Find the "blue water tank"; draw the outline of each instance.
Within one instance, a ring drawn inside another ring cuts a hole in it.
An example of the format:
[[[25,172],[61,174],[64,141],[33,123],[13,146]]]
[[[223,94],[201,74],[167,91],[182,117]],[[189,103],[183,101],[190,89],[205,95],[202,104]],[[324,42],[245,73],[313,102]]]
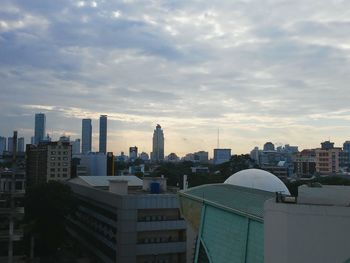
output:
[[[158,182],[152,182],[150,185],[150,190],[151,194],[159,194],[160,192],[160,183]]]

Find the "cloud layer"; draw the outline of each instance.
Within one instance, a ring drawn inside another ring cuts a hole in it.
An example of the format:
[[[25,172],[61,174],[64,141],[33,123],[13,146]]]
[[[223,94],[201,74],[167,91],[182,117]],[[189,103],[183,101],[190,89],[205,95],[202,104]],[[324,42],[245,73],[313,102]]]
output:
[[[349,138],[350,122],[350,73],[350,2],[337,0],[291,1],[282,0],[200,1],[139,1],[135,0],[113,1],[51,1],[3,0],[0,12],[0,111],[1,135],[9,136],[15,128],[28,139],[33,134],[34,113],[41,111],[47,114],[47,128],[56,138],[63,133],[80,138],[81,118],[90,117],[94,119],[95,138],[98,138],[98,115],[109,114],[109,150],[115,152],[126,151],[129,146],[136,145],[142,150],[150,152],[153,129],[158,122],[163,126],[166,139],[166,153],[175,152],[181,155],[194,150],[210,150],[216,146],[216,129],[220,129],[222,147],[231,147],[235,153],[247,152],[256,145],[261,145],[266,141],[298,145],[302,148],[317,147],[320,141],[330,138],[338,144]]]

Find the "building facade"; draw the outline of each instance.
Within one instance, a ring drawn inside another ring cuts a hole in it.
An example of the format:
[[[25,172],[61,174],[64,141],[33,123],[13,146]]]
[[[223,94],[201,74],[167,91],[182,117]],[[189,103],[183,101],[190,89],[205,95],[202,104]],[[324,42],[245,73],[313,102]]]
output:
[[[66,142],[51,142],[39,143],[39,145],[27,145],[26,152],[26,170],[27,182],[28,186],[47,182],[51,180],[65,181],[71,178],[71,163],[72,151],[70,143]]]
[[[80,150],[81,148],[81,143],[80,139],[75,139],[75,140],[71,142],[72,146],[72,154],[74,155],[78,155],[82,152]]]
[[[17,146],[17,152],[24,152],[25,148],[25,142],[24,137],[20,137],[19,139],[18,137]]]
[[[39,113],[35,114],[35,121],[34,140],[34,144],[38,144],[44,139],[46,132],[46,117],[44,113]]]
[[[91,119],[83,119],[82,122],[82,153],[85,154],[92,151],[92,128]]]
[[[102,262],[139,263],[164,262],[171,263],[185,263],[186,243],[186,224],[179,212],[179,206],[176,192],[167,188],[165,178],[151,178],[142,180],[134,176],[97,177],[91,176],[74,178],[68,183],[76,196],[78,203],[78,208],[75,217],[69,220],[68,231],[84,246]]]
[[[294,155],[294,168],[295,174],[299,177],[309,177],[313,176],[316,172],[316,154],[315,150],[304,150]]]
[[[214,149],[214,164],[219,164],[230,161],[231,157],[231,149]]]
[[[107,152],[107,115],[102,115],[100,116],[99,137],[99,152],[106,154]]]
[[[273,263],[305,263],[314,262],[333,263],[337,262],[342,263],[346,263],[350,262],[349,238],[350,234],[350,211],[349,207],[350,199],[350,187],[346,186],[325,186],[317,185],[315,188],[304,185],[298,188],[298,198],[292,203],[275,198],[267,201],[264,206],[264,262]]]
[[[129,147],[129,159],[131,162],[135,161],[138,157],[138,148],[135,146],[131,147]]]
[[[7,138],[5,137],[0,137],[0,155],[3,155],[3,152],[7,150],[7,146],[6,148],[7,142]]]
[[[86,171],[85,175],[90,176],[106,176],[107,174],[107,155],[103,153],[97,152],[88,152],[90,153],[80,155],[80,164],[78,165],[78,169]],[[82,169],[83,166],[86,169]]]
[[[159,162],[164,160],[164,136],[163,131],[160,125],[158,123],[155,130],[154,129],[153,140],[153,150],[151,154],[151,157],[152,161]]]
[[[320,174],[327,175],[334,175],[339,173],[340,171],[340,155],[342,151],[342,149],[337,147],[334,147],[334,143],[329,142],[331,141],[328,141],[321,143],[321,148],[319,148],[315,150],[316,156],[316,172]]]

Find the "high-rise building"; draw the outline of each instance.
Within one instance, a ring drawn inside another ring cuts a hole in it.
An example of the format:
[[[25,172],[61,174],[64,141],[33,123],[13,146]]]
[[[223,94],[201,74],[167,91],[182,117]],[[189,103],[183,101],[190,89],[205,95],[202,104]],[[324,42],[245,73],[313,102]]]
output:
[[[90,152],[86,154],[82,154],[80,157],[80,163],[78,166],[79,170],[83,167],[85,167],[86,175],[89,176],[107,176],[107,155],[103,153],[97,152]]]
[[[154,129],[153,140],[153,150],[151,154],[151,157],[152,161],[157,161],[155,162],[163,161],[164,159],[164,135],[160,125],[158,123],[155,130]]]
[[[7,147],[6,149],[7,138],[5,137],[0,137],[0,155],[2,155],[5,150],[6,152]]]
[[[20,137],[19,139],[18,137],[17,146],[17,151],[20,152],[24,152],[25,148],[25,144],[24,137]]]
[[[316,171],[316,155],[315,150],[304,150],[294,155],[294,170],[297,176],[300,177],[310,177],[314,175]]]
[[[231,149],[214,149],[214,164],[219,164],[230,161],[231,157]]]
[[[13,137],[8,137],[7,141],[8,145],[7,147],[7,151],[12,153],[13,151]]]
[[[101,115],[100,118],[99,136],[99,152],[106,154],[107,150],[107,115]]]
[[[35,122],[34,139],[34,144],[39,144],[39,142],[43,140],[46,132],[46,117],[44,113],[38,113],[36,114],[35,115]]]
[[[138,156],[138,149],[135,145],[134,147],[129,147],[129,158],[131,162],[132,160],[132,162],[136,160]]]
[[[77,155],[81,153],[80,149],[81,145],[80,139],[75,139],[72,143],[71,141],[72,147],[72,153],[73,155]]]
[[[64,181],[71,178],[71,147],[70,143],[58,141],[59,142],[43,142],[38,145],[27,145],[26,150],[27,159],[26,160],[26,167],[27,185],[32,186],[36,184],[43,183],[52,180]]]
[[[89,152],[91,152],[92,140],[92,130],[91,119],[83,119],[82,122],[82,153],[85,154]]]

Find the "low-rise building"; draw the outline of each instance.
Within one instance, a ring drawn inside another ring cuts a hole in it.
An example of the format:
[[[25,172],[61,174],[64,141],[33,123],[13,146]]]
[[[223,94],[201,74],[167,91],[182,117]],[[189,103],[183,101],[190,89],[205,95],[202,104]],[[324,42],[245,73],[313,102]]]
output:
[[[293,164],[294,162],[294,170],[297,176],[300,177],[309,177],[313,176],[316,172],[316,154],[315,150],[304,150],[300,152],[295,154],[294,157]]]

